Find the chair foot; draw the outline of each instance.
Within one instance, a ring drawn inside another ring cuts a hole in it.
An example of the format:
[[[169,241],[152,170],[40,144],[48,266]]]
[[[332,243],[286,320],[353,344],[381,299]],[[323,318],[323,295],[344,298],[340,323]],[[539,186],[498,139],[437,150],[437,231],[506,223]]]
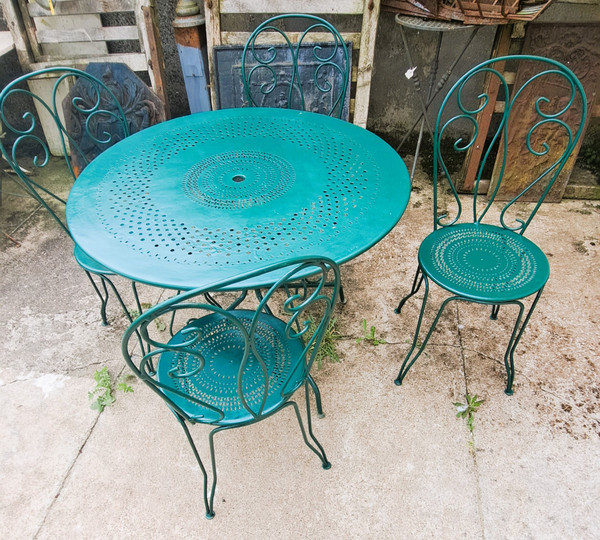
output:
[[[322,411],[321,413],[319,413],[318,412],[317,417],[321,419],[325,417],[325,415]]]
[[[403,381],[399,378],[397,378],[394,380],[394,384],[397,386],[401,386],[402,382]]]
[[[308,389],[309,383],[307,379],[305,383],[305,394],[307,423],[307,430],[305,430],[303,421],[297,404],[293,401],[288,401],[283,407],[292,406],[294,409],[302,435],[305,444],[318,456],[321,461],[322,467],[327,470],[331,467],[324,450],[323,447],[315,436],[312,430],[312,425]],[[307,437],[307,431],[309,435],[314,444],[312,444]]]
[[[214,511],[205,514],[206,519],[209,520],[213,519],[215,515]]]
[[[512,396],[513,395],[513,391],[512,388],[510,389],[505,389],[504,393],[508,396]]]

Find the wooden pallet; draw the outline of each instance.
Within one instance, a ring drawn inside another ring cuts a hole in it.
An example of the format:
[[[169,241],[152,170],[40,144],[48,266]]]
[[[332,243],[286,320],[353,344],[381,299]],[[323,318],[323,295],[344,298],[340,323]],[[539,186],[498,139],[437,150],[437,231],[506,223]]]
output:
[[[29,2],[25,0],[2,0],[2,8],[14,41],[21,66],[27,72],[54,66],[62,66],[84,68],[91,62],[108,62],[125,63],[133,72],[147,72],[152,88],[166,105],[166,94],[164,90],[164,64],[154,13],[154,0],[68,0],[54,1],[52,11],[46,2]],[[117,13],[131,23],[118,26],[107,26],[103,16]],[[111,45],[114,41],[128,44],[127,48],[140,51],[123,53],[111,52]]]

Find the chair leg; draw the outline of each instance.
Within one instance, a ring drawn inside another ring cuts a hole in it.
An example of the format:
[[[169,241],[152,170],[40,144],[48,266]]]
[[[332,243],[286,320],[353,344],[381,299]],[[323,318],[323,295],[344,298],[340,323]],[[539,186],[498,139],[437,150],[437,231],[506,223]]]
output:
[[[345,305],[347,301],[347,300],[344,293],[343,285],[340,282],[339,293],[339,300],[340,304]]]
[[[491,320],[497,320],[498,315],[500,307],[500,305],[492,305],[492,309],[490,317]]]
[[[319,418],[324,418],[324,413],[322,408],[322,404],[320,391],[316,382],[309,373],[308,378],[308,382],[312,388],[315,396],[315,400],[316,404],[317,414]]]
[[[320,459],[322,464],[323,469],[327,470],[331,468],[331,464],[328,460],[323,447],[322,446],[315,436],[312,430],[312,424],[310,408],[309,391],[309,385],[307,381],[305,385],[307,420],[308,434],[309,432],[310,437],[314,443],[314,446],[308,439],[302,418],[297,404],[292,401],[287,402],[284,406],[293,406],[301,431],[304,442]]]
[[[397,377],[394,382],[397,386],[401,385],[403,380],[408,372],[425,348],[447,304],[451,301],[459,298],[454,296],[446,299],[442,304],[427,333],[423,341],[419,347],[416,354],[412,356],[417,345],[424,313],[428,297],[429,287],[428,279],[424,275],[425,287],[425,292],[412,344],[404,360]]]
[[[108,300],[108,292],[107,287],[105,282],[101,276],[101,280],[103,291],[100,290],[93,278],[90,272],[86,270],[85,272],[93,287],[101,302],[100,314],[101,314],[102,325],[105,326],[108,324],[106,313],[106,308]]]
[[[415,294],[417,293],[420,288],[424,278],[424,275],[421,270],[421,267],[419,266],[416,273],[410,293],[406,297],[402,298],[398,306],[395,310],[395,313],[399,314],[407,300]]]
[[[214,466],[214,461],[213,457],[214,453],[212,443],[212,438],[210,439],[211,445],[211,459],[213,463],[213,482],[210,501],[208,495],[208,477],[207,472],[200,457],[193,439],[186,424],[184,419],[178,414],[174,413],[178,421],[182,427],[203,475],[203,492],[206,515],[206,519],[212,519],[214,516],[213,504],[214,492],[216,485],[216,470]]]
[[[514,378],[514,353],[517,346],[526,327],[541,296],[543,290],[543,286],[538,292],[519,330],[520,323],[524,310],[524,305],[520,302],[515,302],[519,307],[519,314],[515,323],[504,357],[505,366],[507,373],[507,385],[505,390],[505,394],[509,395],[513,394],[512,386]]]

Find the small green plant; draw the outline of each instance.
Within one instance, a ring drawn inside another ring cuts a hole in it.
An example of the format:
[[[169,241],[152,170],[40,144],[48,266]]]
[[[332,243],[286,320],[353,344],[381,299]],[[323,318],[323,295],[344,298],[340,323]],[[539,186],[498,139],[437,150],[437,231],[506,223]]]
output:
[[[329,321],[318,349],[316,353],[315,358],[317,365],[317,369],[321,369],[324,360],[328,360],[331,362],[339,362],[340,360],[339,355],[336,349],[336,341],[341,339],[341,335],[339,335],[335,327],[337,319],[332,317]],[[316,329],[316,325],[313,319],[309,316],[310,325],[307,333],[304,337],[306,344],[311,339]]]
[[[129,315],[132,319],[136,319],[137,317],[141,315],[140,311],[136,309],[130,309],[129,311]],[[140,305],[143,311],[145,311],[151,308],[153,304],[149,303],[141,303]]]
[[[356,339],[356,343],[366,342],[370,343],[375,346],[387,343],[384,339],[375,337],[376,327],[371,325],[370,330],[367,330],[367,323],[366,319],[362,319],[363,337]]]
[[[161,332],[165,331],[167,328],[166,324],[160,318],[156,318],[155,321],[156,328]],[[140,311],[136,309],[132,309],[128,311],[128,312],[131,319],[135,319],[141,315]],[[141,307],[144,312],[154,306],[150,303],[140,303]]]
[[[483,399],[479,400],[477,395],[470,396],[467,392],[465,395],[466,403],[455,402],[454,405],[457,409],[457,413],[456,417],[465,419],[468,427],[471,433],[473,432],[473,425],[474,413],[478,410],[479,406],[485,401]]]
[[[94,379],[96,383],[96,387],[88,393],[88,397],[91,402],[90,407],[101,412],[108,406],[112,405],[115,401],[114,391],[110,375],[106,366],[101,369],[94,372]],[[129,374],[123,375],[117,379],[116,384],[117,389],[126,393],[133,392],[133,388],[128,383],[134,376]]]
[[[128,383],[136,378],[133,374],[129,373],[130,374],[122,374],[117,380],[116,385],[117,389],[122,391],[125,393],[132,393],[133,389]]]

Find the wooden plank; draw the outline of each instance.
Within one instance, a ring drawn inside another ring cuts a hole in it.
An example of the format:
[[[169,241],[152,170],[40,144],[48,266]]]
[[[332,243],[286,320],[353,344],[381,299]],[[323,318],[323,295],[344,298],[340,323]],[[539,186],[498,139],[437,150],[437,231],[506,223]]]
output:
[[[337,0],[332,2],[328,2],[323,0],[303,0],[301,3],[293,0],[220,0],[220,13],[224,14],[247,13],[266,13],[271,14],[290,13],[339,14],[352,14],[356,15],[363,14],[365,1],[368,3],[370,0]]]
[[[36,31],[33,19],[29,17],[27,10],[27,6],[25,0],[16,0],[18,4],[21,15],[21,20],[25,30],[27,37],[30,49],[34,58],[38,58],[42,53],[36,38]]]
[[[60,32],[68,32],[74,30],[86,29],[91,31],[102,28],[102,22],[99,14],[87,14],[85,15],[61,16],[52,16],[36,18],[33,20],[36,30],[36,39],[40,49],[40,56],[45,56],[58,58],[62,58],[66,61],[75,54],[79,56],[84,56],[103,55],[108,54],[108,49],[105,41],[92,41],[88,39],[80,40],[75,46],[71,43],[63,43],[62,41],[41,43],[38,37],[39,30],[46,30]]]
[[[110,62],[123,63],[130,67],[130,70],[140,72],[147,71],[147,60],[145,54],[141,53],[127,53],[123,54],[112,54],[101,56],[83,57],[74,57],[69,60],[68,65],[73,67],[84,68],[88,64],[94,62]],[[43,57],[39,61],[31,63],[27,67],[28,71],[33,71],[49,67],[64,66],[66,62],[62,59]]]
[[[373,69],[373,61],[378,21],[380,10],[380,0],[370,0],[365,3],[362,24],[361,41],[359,54],[354,116],[353,123],[366,129],[368,114],[371,82]]]
[[[222,32],[221,37],[221,45],[234,45],[245,44],[250,36],[252,32]],[[257,43],[262,44],[277,44],[285,42],[284,38],[278,33],[266,33],[261,35]],[[311,33],[305,37],[304,43],[319,43],[332,41],[332,35],[329,33]],[[341,35],[344,41],[352,43],[353,48],[359,49],[361,41],[361,33],[342,33]],[[297,43],[301,35],[301,32],[288,32],[286,34],[293,43]]]
[[[136,26],[116,26],[114,27],[83,28],[68,30],[60,29],[56,30],[48,29],[38,29],[37,34],[38,43],[63,43],[104,41],[139,40],[139,34]]]
[[[222,45],[221,36],[220,11],[220,4],[219,0],[204,0],[205,25],[207,41],[207,55],[209,67],[209,85],[212,109],[215,110],[217,101],[215,79],[214,54],[214,46]]]
[[[492,77],[487,73],[484,85],[484,90],[488,97],[490,104],[477,117],[477,123],[479,127],[479,132],[474,144],[468,149],[464,164],[464,175],[460,175],[456,186],[459,191],[473,192],[481,158],[484,150],[486,137],[491,123],[493,112],[502,112],[504,103],[498,104],[496,100],[501,86],[497,77]],[[491,57],[494,58],[508,54],[511,38],[511,29],[509,25],[503,25],[498,31],[497,38],[493,48]],[[497,70],[502,71],[503,67],[499,64],[495,66]],[[500,104],[499,110],[495,109]]]
[[[116,12],[126,12],[135,10],[135,0],[62,0],[55,3],[54,10],[56,15],[70,15],[93,14]],[[28,12],[31,17],[43,17],[51,15],[49,10],[34,2],[28,3]]]
[[[573,199],[600,200],[600,186],[586,185],[578,185],[568,184],[565,188],[563,198]]]
[[[163,79],[164,67],[164,61],[162,49],[160,45],[160,40],[155,32],[158,32],[158,27],[155,20],[155,12],[152,6],[147,4],[142,6],[141,11],[143,17],[143,21],[138,21],[138,25],[141,31],[141,41],[146,54],[147,61],[146,65],[153,88],[156,93],[164,103],[166,118],[170,118],[170,111]]]
[[[20,64],[23,66],[28,64],[32,59],[32,52],[28,42],[25,38],[25,30],[20,15],[19,11],[12,0],[6,0],[3,5],[3,12],[16,49]]]

